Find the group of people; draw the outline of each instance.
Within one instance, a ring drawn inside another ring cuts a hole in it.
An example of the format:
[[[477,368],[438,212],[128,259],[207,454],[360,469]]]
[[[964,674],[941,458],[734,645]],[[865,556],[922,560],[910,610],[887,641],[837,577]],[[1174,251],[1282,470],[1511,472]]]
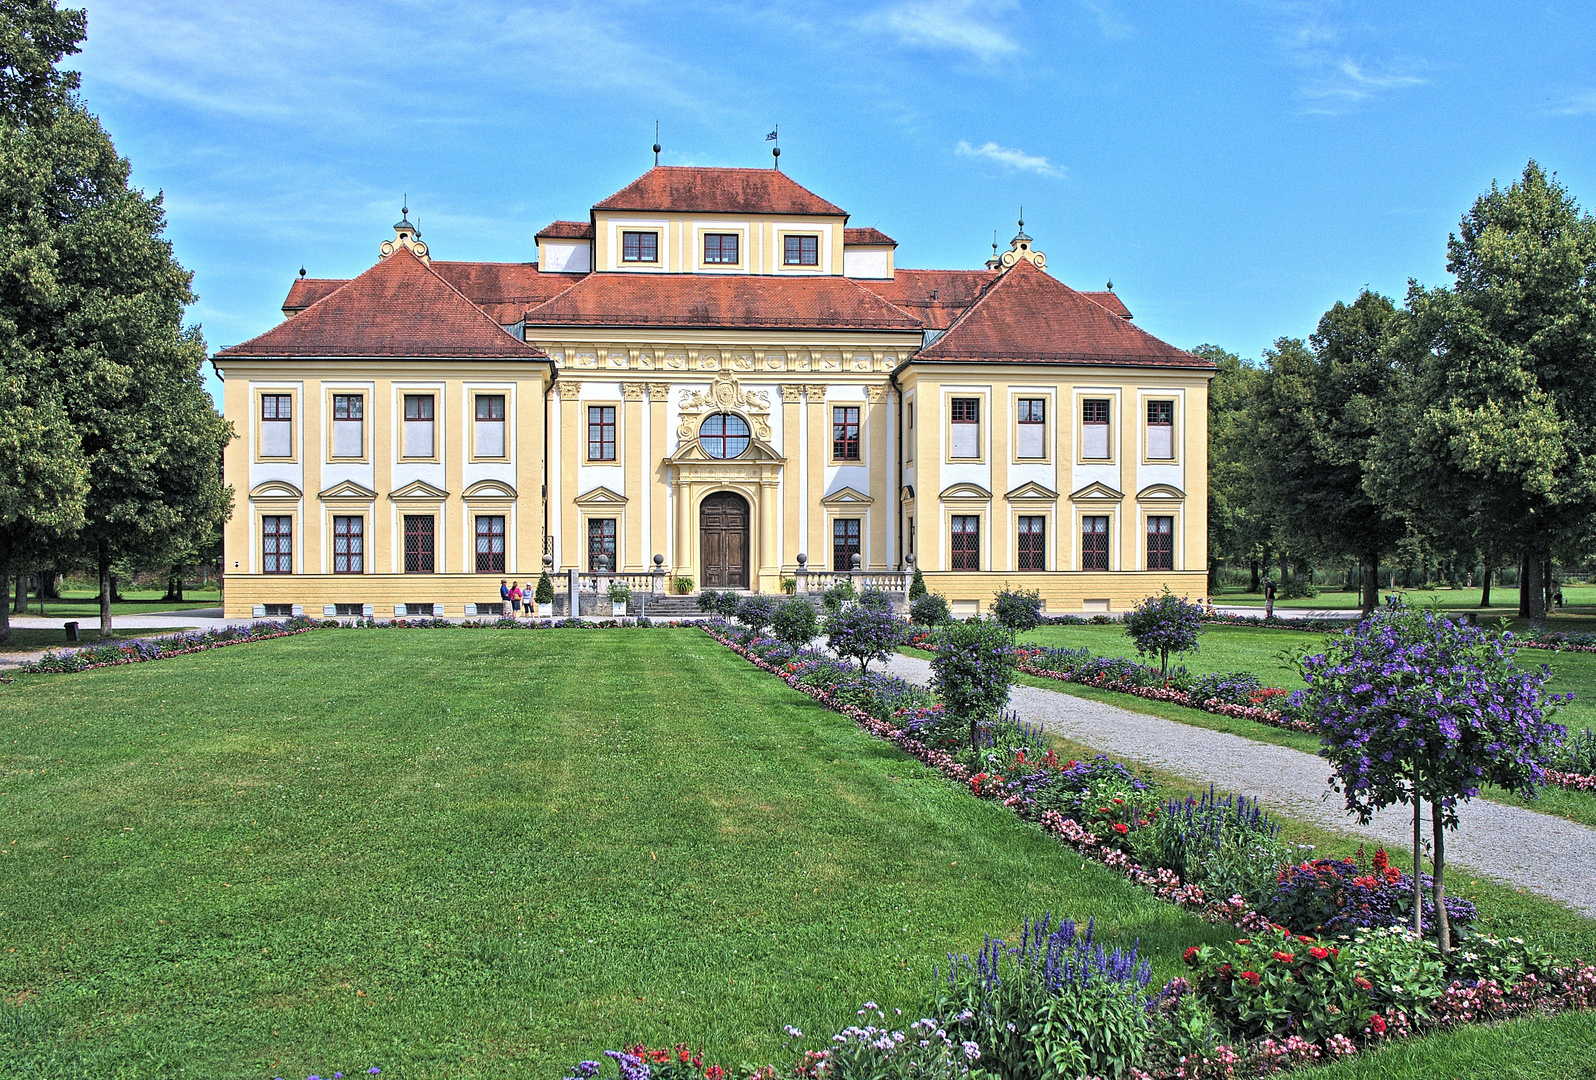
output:
[[[519,618],[524,604],[528,617],[535,617],[534,589],[530,586],[523,590],[518,581],[509,581],[501,579],[500,588],[502,604],[501,616],[507,618]]]

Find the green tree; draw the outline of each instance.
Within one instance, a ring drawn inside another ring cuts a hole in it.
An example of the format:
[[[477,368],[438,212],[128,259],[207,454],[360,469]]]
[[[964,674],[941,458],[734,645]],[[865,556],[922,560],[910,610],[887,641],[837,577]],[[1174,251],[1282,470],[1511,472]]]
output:
[[[1541,625],[1545,617],[1545,564],[1555,555],[1583,554],[1596,532],[1596,424],[1588,415],[1596,384],[1596,222],[1557,181],[1532,160],[1517,183],[1479,196],[1448,243],[1451,287],[1410,286],[1405,315],[1396,322],[1392,350],[1404,383],[1371,456],[1370,490],[1400,505],[1430,536],[1466,536],[1485,550],[1521,552],[1527,572],[1520,586],[1529,619]]]
[[[1309,342],[1284,337],[1266,354],[1268,374],[1256,388],[1256,405],[1248,434],[1257,442],[1253,460],[1256,497],[1270,508],[1284,542],[1295,552],[1322,556],[1356,555],[1362,568],[1362,606],[1366,613],[1377,605],[1380,555],[1393,551],[1404,535],[1405,523],[1386,502],[1368,494],[1365,467],[1394,378],[1387,344],[1396,307],[1389,299],[1365,290],[1349,305],[1338,301],[1321,319]]]
[[[1210,383],[1208,397],[1208,508],[1209,594],[1216,592],[1219,568],[1225,561],[1254,563],[1268,533],[1267,521],[1258,512],[1253,483],[1253,462],[1257,448],[1252,432],[1251,413],[1257,390],[1265,375],[1263,368],[1217,346],[1205,344],[1196,347],[1191,352],[1216,364],[1218,371]]]
[[[204,544],[230,513],[231,493],[222,481],[221,456],[231,429],[217,414],[200,380],[206,347],[198,329],[183,326],[183,311],[193,300],[190,274],[176,262],[164,233],[162,202],[128,187],[129,164],[117,155],[104,129],[73,95],[77,76],[54,68],[82,40],[82,13],[61,12],[46,0],[11,0],[0,7],[0,228],[6,231],[7,257],[0,269],[0,361],[22,404],[59,423],[58,405],[73,436],[59,439],[66,462],[51,471],[70,480],[72,457],[80,453],[86,480],[80,528],[59,546],[61,555],[98,569],[101,583],[101,633],[111,633],[109,577],[112,565],[167,566]],[[36,538],[51,516],[18,518]]]

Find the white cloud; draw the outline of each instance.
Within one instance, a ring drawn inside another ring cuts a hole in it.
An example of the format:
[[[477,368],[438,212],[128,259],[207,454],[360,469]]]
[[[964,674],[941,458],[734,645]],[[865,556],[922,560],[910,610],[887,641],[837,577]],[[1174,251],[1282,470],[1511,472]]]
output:
[[[993,2],[981,3],[976,0],[911,0],[873,13],[859,24],[864,30],[893,36],[905,46],[966,52],[985,63],[1015,53],[1020,48],[1012,38],[993,22],[991,17],[995,12],[1011,7],[1010,3]]]
[[[1553,115],[1574,116],[1579,116],[1596,114],[1596,90],[1567,95],[1562,102],[1549,110]]]
[[[982,158],[996,162],[1011,170],[1031,172],[1050,177],[1062,177],[1066,171],[1063,167],[1050,164],[1047,158],[1030,154],[1018,149],[1003,147],[996,143],[989,141],[978,147],[973,146],[967,141],[961,139],[954,150],[958,156]]]
[[[1332,19],[1340,5],[1312,0],[1294,0],[1290,2],[1262,4],[1278,16],[1277,42],[1284,59],[1302,72],[1296,95],[1305,102],[1304,112],[1336,115],[1383,95],[1426,84],[1428,80],[1418,73],[1424,65],[1401,59],[1367,59],[1386,51],[1381,29],[1363,24],[1341,24]]]
[[[1113,39],[1123,39],[1131,36],[1133,28],[1118,9],[1118,4],[1110,0],[1078,0],[1079,6],[1092,16],[1103,36]]]

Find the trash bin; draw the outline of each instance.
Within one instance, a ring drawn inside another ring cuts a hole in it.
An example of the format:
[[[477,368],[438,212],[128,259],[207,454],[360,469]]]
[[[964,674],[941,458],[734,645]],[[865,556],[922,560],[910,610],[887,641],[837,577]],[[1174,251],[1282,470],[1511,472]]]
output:
[[[75,621],[69,621],[64,624],[64,628],[67,641],[76,642],[80,640],[79,633],[79,622]]]

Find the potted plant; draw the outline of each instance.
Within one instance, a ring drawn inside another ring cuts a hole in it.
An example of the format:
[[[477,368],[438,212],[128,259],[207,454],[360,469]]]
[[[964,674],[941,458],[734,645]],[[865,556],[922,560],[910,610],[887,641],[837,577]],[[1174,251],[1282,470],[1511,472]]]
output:
[[[549,573],[544,569],[539,579],[534,594],[539,618],[552,618],[553,614],[554,588]]]
[[[624,581],[620,579],[614,579],[609,586],[608,593],[612,606],[612,615],[619,617],[625,616],[627,612],[627,606],[631,593],[630,586]]]

